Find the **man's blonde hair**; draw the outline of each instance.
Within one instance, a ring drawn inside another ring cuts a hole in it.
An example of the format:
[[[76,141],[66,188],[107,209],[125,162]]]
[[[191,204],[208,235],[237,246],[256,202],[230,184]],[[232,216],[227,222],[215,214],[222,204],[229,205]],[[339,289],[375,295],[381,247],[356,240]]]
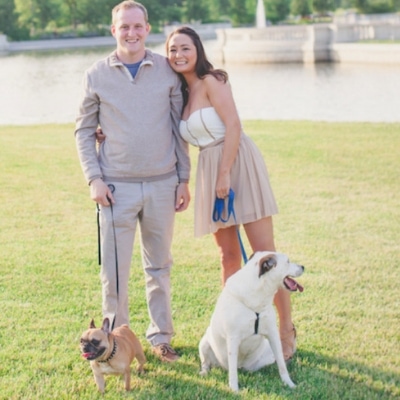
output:
[[[144,5],[140,3],[133,0],[125,0],[115,6],[112,10],[112,23],[114,24],[116,20],[116,16],[119,10],[125,9],[125,10],[134,8],[138,8],[139,9],[143,12],[146,23],[148,23],[148,14],[147,10]]]

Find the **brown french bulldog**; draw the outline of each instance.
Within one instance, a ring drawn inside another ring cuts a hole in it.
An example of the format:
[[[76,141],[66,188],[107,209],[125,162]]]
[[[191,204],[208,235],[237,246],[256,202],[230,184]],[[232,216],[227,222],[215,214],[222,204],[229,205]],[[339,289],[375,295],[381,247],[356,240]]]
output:
[[[125,390],[130,391],[131,370],[130,365],[135,357],[138,362],[137,372],[141,374],[144,370],[144,366],[146,359],[140,342],[132,330],[126,325],[119,326],[111,332],[109,318],[104,318],[102,328],[96,328],[93,319],[91,322],[88,330],[83,333],[80,340],[80,349],[83,357],[90,362],[96,384],[100,392],[104,394],[105,384],[104,375],[124,375]]]

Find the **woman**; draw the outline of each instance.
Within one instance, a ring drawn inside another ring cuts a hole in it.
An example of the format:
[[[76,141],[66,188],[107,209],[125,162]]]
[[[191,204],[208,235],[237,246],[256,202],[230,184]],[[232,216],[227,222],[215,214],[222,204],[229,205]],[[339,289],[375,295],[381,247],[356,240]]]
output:
[[[195,198],[195,236],[213,233],[220,254],[223,283],[241,267],[242,257],[236,226],[242,224],[253,252],[264,250],[275,251],[272,216],[277,213],[277,208],[270,184],[267,169],[261,154],[251,139],[243,133],[226,72],[219,69],[215,69],[208,60],[198,34],[190,27],[180,27],[170,34],[166,43],[166,49],[169,62],[174,71],[180,75],[185,102],[180,125],[180,133],[186,141],[200,148],[197,171]],[[282,289],[274,296],[280,322],[280,332],[285,360],[290,360],[296,350],[296,332],[291,319],[290,293]],[[231,187],[235,194],[235,219],[229,219],[226,223],[213,221],[212,216],[215,197],[223,199],[228,196]]]

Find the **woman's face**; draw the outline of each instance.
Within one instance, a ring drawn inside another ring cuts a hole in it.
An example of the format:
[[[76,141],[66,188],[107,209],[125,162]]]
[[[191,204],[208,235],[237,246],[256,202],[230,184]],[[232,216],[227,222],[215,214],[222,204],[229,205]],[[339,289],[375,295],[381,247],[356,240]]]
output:
[[[172,36],[169,41],[167,49],[169,54],[167,54],[169,62],[172,68],[175,72],[184,74],[194,72],[197,59],[197,51],[195,46],[192,40],[189,36],[185,34],[177,33]]]

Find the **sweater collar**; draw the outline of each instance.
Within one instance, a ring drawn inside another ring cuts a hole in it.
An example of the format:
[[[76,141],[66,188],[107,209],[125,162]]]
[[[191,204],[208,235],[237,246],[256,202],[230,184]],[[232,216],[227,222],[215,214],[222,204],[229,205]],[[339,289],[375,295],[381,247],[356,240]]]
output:
[[[143,60],[142,64],[153,65],[154,61],[154,55],[152,51],[148,49],[145,49],[145,56]],[[122,66],[123,64],[118,58],[116,53],[116,49],[109,55],[110,65],[111,66]]]

